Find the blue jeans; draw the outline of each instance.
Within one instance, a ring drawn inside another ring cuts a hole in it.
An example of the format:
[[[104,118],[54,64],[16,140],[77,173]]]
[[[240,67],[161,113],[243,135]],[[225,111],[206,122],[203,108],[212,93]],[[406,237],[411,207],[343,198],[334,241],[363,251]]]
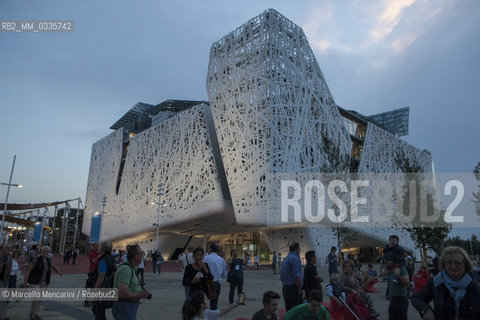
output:
[[[221,283],[218,282],[214,282],[215,288],[217,295],[218,296],[214,299],[210,300],[210,310],[216,310],[218,305],[218,301],[221,289]]]
[[[139,305],[139,302],[133,301],[122,301],[121,300],[114,302],[114,304],[112,310],[112,314],[115,320],[136,320],[137,317],[136,317]]]

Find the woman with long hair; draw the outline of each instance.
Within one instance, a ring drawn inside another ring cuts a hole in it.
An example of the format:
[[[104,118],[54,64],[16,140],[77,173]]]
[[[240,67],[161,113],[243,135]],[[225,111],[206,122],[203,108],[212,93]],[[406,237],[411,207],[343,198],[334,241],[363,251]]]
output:
[[[234,309],[237,305],[237,303],[226,306],[220,309],[214,310],[209,310],[210,303],[204,292],[198,290],[190,294],[192,295],[184,302],[182,309],[182,320],[209,320],[216,319],[221,316],[229,312]]]
[[[345,292],[347,296],[347,305],[351,300],[353,305],[357,307],[355,310],[358,316],[361,314],[367,317],[378,317],[379,314],[374,310],[373,304],[369,295],[364,291],[361,278],[354,273],[355,265],[353,261],[348,259],[343,262],[342,267],[342,275],[340,276],[339,287],[341,292]]]
[[[203,262],[204,252],[203,248],[197,246],[193,252],[194,262],[186,266],[182,283],[184,287],[185,286],[190,286],[190,295],[196,291],[201,291],[207,294],[207,279],[213,280],[213,277],[210,271],[208,264]]]

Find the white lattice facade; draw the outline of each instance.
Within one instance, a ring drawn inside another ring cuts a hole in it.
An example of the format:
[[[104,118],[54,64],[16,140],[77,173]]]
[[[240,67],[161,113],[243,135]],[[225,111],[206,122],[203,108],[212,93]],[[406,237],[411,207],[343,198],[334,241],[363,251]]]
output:
[[[332,145],[338,157],[348,159],[353,152],[352,134],[347,129],[302,29],[274,10],[267,10],[212,45],[206,85],[210,104],[200,104],[178,113],[169,110],[155,116],[152,126],[129,138],[127,127],[122,127],[93,145],[87,194],[84,233],[89,234],[91,213],[101,210],[101,198],[107,196],[106,214],[103,225],[103,239],[140,241],[145,238],[151,238],[157,216],[156,189],[160,181],[165,184],[165,206],[160,216],[163,241],[183,246],[184,236],[191,234],[228,234],[243,227],[263,231],[272,250],[285,252],[287,243],[294,240],[301,241],[305,250],[311,248],[319,251],[321,257],[335,242],[330,228],[287,228],[277,229],[268,223],[268,215],[279,211],[280,190],[278,177],[282,174],[314,174],[334,165],[324,144]],[[431,172],[431,155],[417,149],[370,121],[367,125],[357,172],[400,172],[394,158],[398,150],[421,163],[426,172]],[[372,233],[367,229],[359,229],[364,244],[381,243],[392,230],[385,228]],[[175,236],[168,237],[168,231],[177,232]],[[135,112],[147,105],[142,103]]]
[[[425,150],[420,150],[387,132],[373,124],[369,123],[367,129],[362,155],[358,171],[372,173],[398,173],[402,172],[395,160],[399,153],[403,153],[403,155],[421,165],[424,173],[432,173],[432,158],[430,153]]]
[[[181,113],[130,138],[129,144],[120,186],[117,194],[115,185],[118,180],[120,158],[122,153],[122,140],[123,130],[120,129],[93,145],[87,196],[84,232],[88,234],[92,212],[101,211],[101,200],[104,195],[108,198],[105,210],[108,214],[104,216],[102,239],[117,239],[152,230],[152,222],[157,221],[157,185],[161,180],[165,185],[165,194],[161,201],[166,203],[160,216],[160,226],[164,228],[172,224],[225,211],[227,206],[220,185],[214,155],[212,151],[204,105],[199,105]]]
[[[270,10],[250,21],[212,45],[207,80],[207,89],[223,160],[237,220],[241,223],[265,224],[267,205],[276,196],[277,184],[273,181],[275,173],[292,172],[317,172],[329,161],[322,149],[322,137],[335,142],[341,155],[349,155],[351,143],[335,103],[306,38],[301,29],[274,10]]]

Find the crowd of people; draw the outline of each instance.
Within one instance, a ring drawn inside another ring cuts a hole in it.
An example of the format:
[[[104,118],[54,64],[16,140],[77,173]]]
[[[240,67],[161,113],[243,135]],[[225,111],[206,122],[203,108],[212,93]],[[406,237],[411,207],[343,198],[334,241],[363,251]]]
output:
[[[389,301],[388,319],[408,319],[409,303],[414,307],[422,319],[480,319],[480,290],[478,270],[465,250],[459,247],[446,247],[430,270],[423,265],[415,272],[414,258],[400,246],[398,236],[392,235],[383,251],[381,272],[377,273],[372,264],[368,264],[367,271],[363,272],[359,257],[337,255],[337,247],[332,247],[326,259],[329,277],[327,285],[317,271],[317,259],[315,251],[307,251],[302,255],[299,243],[295,242],[289,244],[289,253],[282,259],[280,253],[272,252],[272,274],[280,273],[282,288],[280,293],[270,290],[263,292],[263,307],[248,317],[255,320],[331,319],[330,312],[337,308],[344,308],[344,319],[379,319],[380,315],[374,308],[369,292],[382,275],[387,283],[385,295]],[[245,269],[249,266],[258,270],[259,259],[257,253],[251,258],[247,252],[239,253],[234,249],[230,251],[230,257],[226,262],[217,243],[210,243],[207,254],[201,247],[191,247],[179,256],[176,263],[182,272],[182,284],[184,288],[184,301],[181,310],[182,320],[215,319],[244,304],[248,298],[244,292]],[[152,295],[145,287],[144,275],[145,263],[152,263],[152,272],[160,274],[164,259],[158,251],[149,251],[145,253],[139,245],[133,245],[117,252],[110,241],[93,245],[88,255],[89,265],[86,288],[118,288],[118,301],[85,301],[85,306],[90,307],[96,319],[106,319],[106,313],[109,308],[115,320],[126,320],[135,319],[142,299],[151,299]],[[33,245],[28,253],[7,243],[0,249],[0,286],[14,288],[20,279],[21,287],[45,288],[49,285],[52,271],[63,274],[52,261],[49,247]],[[218,302],[225,279],[228,284],[228,305],[219,307]],[[31,303],[29,319],[41,319],[39,314],[40,301],[36,300]],[[0,320],[8,318],[6,312],[6,300],[0,303]],[[323,304],[323,284],[330,304],[328,310]],[[23,279],[16,278],[24,260],[26,265]],[[282,299],[285,308],[278,310]],[[64,264],[68,263],[63,254]],[[72,258],[74,250],[69,250]]]
[[[19,282],[19,287],[42,288],[47,288],[50,283],[52,269],[61,276],[62,273],[52,261],[49,246],[44,246],[40,248],[36,245],[32,245],[28,253],[17,244],[13,246],[11,243],[6,243],[0,249],[0,287],[7,288],[16,288]],[[40,300],[33,300],[30,309],[29,319],[34,320],[42,319],[38,314],[40,306]],[[0,302],[0,320],[8,319],[6,306],[10,301],[2,299]],[[22,264],[24,268],[22,271]]]
[[[439,258],[438,272],[434,276],[422,265],[414,275],[413,259],[410,252],[405,252],[399,244],[399,238],[393,234],[389,239],[389,243],[383,250],[382,273],[378,274],[372,264],[368,264],[367,269],[364,273],[357,257],[339,257],[336,253],[338,249],[333,246],[327,258],[329,277],[329,283],[325,286],[326,294],[330,301],[346,308],[351,315],[363,319],[374,319],[380,316],[374,307],[366,288],[379,281],[379,276],[384,276],[388,282],[386,296],[389,300],[388,319],[408,319],[409,300],[423,319],[480,319],[480,309],[477,302],[480,297],[479,285],[472,274],[473,265],[468,255],[463,249],[456,247],[447,247]],[[244,275],[245,267],[249,265],[250,257],[246,252],[240,258],[236,250],[231,250],[228,261],[224,260],[216,243],[212,243],[206,255],[203,248],[190,248],[178,258],[177,263],[182,272],[182,284],[185,288],[184,295],[185,300],[181,309],[183,320],[205,319],[216,319],[245,303],[247,298],[243,291]],[[251,320],[278,319],[277,313],[282,297],[285,305],[285,311],[281,319],[330,319],[329,311],[322,305],[323,299],[322,280],[317,271],[317,259],[314,251],[308,251],[304,254],[306,263],[302,271],[300,244],[294,242],[289,245],[289,253],[283,260],[274,252],[272,256],[272,269],[275,275],[279,271],[282,284],[282,294],[269,290],[263,293],[263,307],[251,316]],[[135,319],[140,299],[151,298],[150,294],[143,286],[143,265],[148,258],[159,269],[157,263],[160,255],[156,252],[146,253],[138,245],[127,248],[126,261],[119,265],[112,286],[119,288],[119,301],[114,303],[112,310],[115,319]],[[111,243],[103,246],[96,258],[100,263],[98,274],[108,276],[110,268],[108,264],[103,265],[101,261],[108,260],[105,252],[111,251]],[[221,293],[222,284],[225,277],[229,285],[228,306],[218,307],[218,299]],[[104,319],[105,309],[94,305],[93,310],[97,319]],[[257,269],[258,259],[254,259],[253,268]],[[123,260],[115,259],[113,265],[117,265]],[[434,307],[429,306],[432,300]]]
[[[67,248],[64,252],[62,256],[63,256],[63,263],[66,264],[70,264],[70,260],[72,259],[72,264],[75,265],[76,261],[77,258],[79,254],[79,250],[75,248]]]

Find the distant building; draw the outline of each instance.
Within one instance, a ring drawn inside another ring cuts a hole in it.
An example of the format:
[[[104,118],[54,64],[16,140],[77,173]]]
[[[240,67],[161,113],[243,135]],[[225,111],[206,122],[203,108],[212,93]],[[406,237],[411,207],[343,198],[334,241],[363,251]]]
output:
[[[395,150],[401,149],[406,154],[420,160],[426,172],[432,172],[431,155],[408,144],[399,138],[408,134],[409,108],[368,116],[337,106],[331,94],[302,29],[271,8],[254,18],[212,45],[207,78],[208,101],[167,100],[157,105],[138,103],[110,128],[116,131],[93,144],[83,227],[83,233],[88,234],[92,212],[100,210],[102,197],[107,196],[106,210],[109,214],[104,216],[102,238],[113,240],[115,246],[121,247],[137,241],[145,250],[154,248],[157,214],[157,184],[162,181],[165,185],[165,194],[162,199],[167,205],[161,208],[159,247],[166,256],[172,255],[178,248],[207,241],[218,241],[227,255],[232,247],[258,252],[262,260],[269,260],[269,250],[286,253],[289,241],[299,241],[303,250],[314,249],[319,257],[324,257],[336,242],[330,229],[299,226],[280,226],[270,223],[269,213],[278,211],[279,188],[275,181],[278,174],[297,172],[315,173],[335,165],[325,147],[329,144],[338,157],[348,159],[350,172],[400,172],[393,158]],[[377,232],[361,231],[356,246],[373,248],[383,246],[392,230],[387,229]]]

